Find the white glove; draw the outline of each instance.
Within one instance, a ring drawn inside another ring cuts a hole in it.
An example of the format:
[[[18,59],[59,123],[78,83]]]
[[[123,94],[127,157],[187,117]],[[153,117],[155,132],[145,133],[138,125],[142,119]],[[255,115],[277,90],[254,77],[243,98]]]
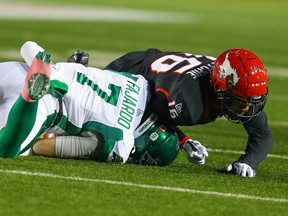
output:
[[[237,162],[229,165],[228,164],[227,170],[228,172],[233,173],[240,176],[247,177],[254,177],[256,176],[256,172],[248,165],[244,163]]]
[[[208,153],[206,149],[199,141],[190,139],[183,144],[183,148],[186,150],[187,158],[189,162],[194,163],[200,165],[206,164],[205,163],[205,157],[208,157]]]

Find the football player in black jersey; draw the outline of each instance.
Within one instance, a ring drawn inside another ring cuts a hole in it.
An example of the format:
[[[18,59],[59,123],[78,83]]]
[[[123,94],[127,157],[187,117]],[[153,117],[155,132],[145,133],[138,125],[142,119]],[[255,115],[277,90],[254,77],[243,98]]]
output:
[[[248,134],[247,146],[244,153],[234,162],[227,167],[227,171],[242,176],[254,177],[256,168],[265,158],[272,148],[273,140],[266,116],[263,110],[268,94],[268,78],[266,69],[263,63],[255,54],[248,50],[242,49],[231,49],[224,52],[216,58],[203,55],[198,55],[182,52],[163,52],[157,49],[149,49],[145,51],[137,51],[131,52],[117,59],[109,64],[105,69],[129,72],[135,74],[142,74],[149,82],[153,93],[148,108],[147,112],[157,114],[166,125],[174,129],[177,133],[180,147],[186,150],[189,161],[201,164],[205,164],[205,158],[208,154],[205,147],[200,144],[200,142],[193,140],[178,129],[177,126],[190,126],[209,123],[222,116],[235,123],[239,123],[243,125]]]

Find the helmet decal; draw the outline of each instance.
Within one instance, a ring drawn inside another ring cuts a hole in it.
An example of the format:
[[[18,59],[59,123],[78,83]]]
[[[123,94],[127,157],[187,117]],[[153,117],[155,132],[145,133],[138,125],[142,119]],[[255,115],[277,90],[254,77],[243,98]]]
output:
[[[175,106],[175,108],[179,114],[180,113],[182,112],[182,103],[177,104]]]
[[[228,75],[230,78],[228,82],[228,85],[231,86],[235,86],[238,82],[239,78],[237,73],[235,69],[231,66],[229,59],[228,61],[229,51],[226,55],[225,59],[223,63],[220,67],[220,78],[224,78],[225,79]]]

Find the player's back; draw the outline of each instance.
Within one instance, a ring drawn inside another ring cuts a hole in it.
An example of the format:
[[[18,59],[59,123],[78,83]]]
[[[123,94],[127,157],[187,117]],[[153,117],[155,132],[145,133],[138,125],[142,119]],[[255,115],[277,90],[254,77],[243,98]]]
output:
[[[195,79],[203,75],[203,73],[209,76],[211,68],[214,62],[215,58],[213,57],[181,52],[162,52],[156,49],[149,49],[145,51],[137,51],[129,53],[117,59],[109,64],[106,68],[118,71],[125,71],[130,73],[143,75],[149,82],[150,85],[155,89],[160,88],[164,89],[171,94],[175,88],[176,88],[186,79]]]
[[[212,93],[212,88],[210,84],[210,74],[215,58],[210,56],[198,55],[182,52],[162,52],[156,49],[150,49],[145,51],[138,51],[129,53],[117,59],[109,64],[106,68],[117,70],[123,70],[128,71],[134,74],[141,74],[148,80],[155,95],[152,95],[149,107],[153,113],[154,112],[166,119],[172,118],[172,122],[176,125],[188,125],[201,124],[215,119],[219,113],[215,113],[214,110],[209,110],[210,103],[209,100],[214,103]]]
[[[58,63],[56,66],[59,73],[59,80],[67,84],[69,89],[64,98],[65,105],[69,122],[73,124],[76,131],[81,127],[83,131],[92,125],[98,124],[113,128],[118,128],[125,131],[132,132],[139,123],[145,108],[148,95],[147,89],[148,83],[143,77],[130,74],[126,76],[122,74],[90,67],[86,67],[80,64],[72,63]]]

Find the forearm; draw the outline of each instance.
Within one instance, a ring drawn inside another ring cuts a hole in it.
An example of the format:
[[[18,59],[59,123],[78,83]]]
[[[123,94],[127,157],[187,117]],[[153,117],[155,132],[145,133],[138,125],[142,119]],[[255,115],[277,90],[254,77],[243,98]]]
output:
[[[184,133],[177,127],[175,127],[174,130],[176,133],[179,140],[179,147],[182,148],[183,148],[183,144],[188,140],[191,138]]]
[[[262,113],[254,119],[250,120],[252,121],[245,125],[244,126],[249,136],[245,152],[245,154],[241,155],[238,160],[240,162],[246,163],[254,169],[266,158],[267,154],[271,151],[273,144],[273,139],[271,131],[269,126],[267,120],[265,113]]]

